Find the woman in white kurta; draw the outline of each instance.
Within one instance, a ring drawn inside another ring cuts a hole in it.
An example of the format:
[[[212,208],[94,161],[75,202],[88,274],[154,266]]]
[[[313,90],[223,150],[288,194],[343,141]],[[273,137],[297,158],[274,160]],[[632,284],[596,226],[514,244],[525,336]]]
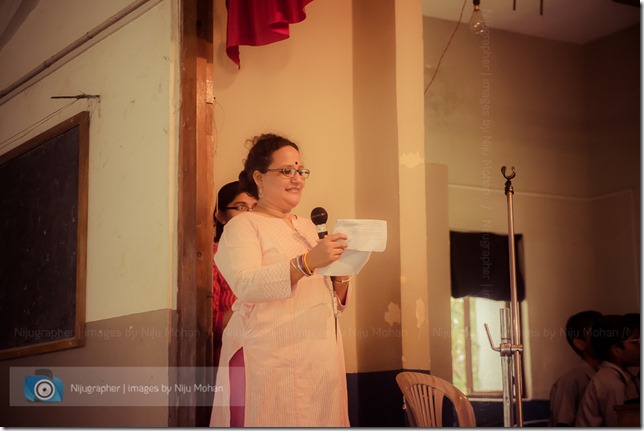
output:
[[[220,364],[217,375],[217,385],[223,387],[223,391],[216,393],[210,426],[303,427],[349,427],[343,346],[337,318],[347,301],[348,277],[326,277],[315,273],[315,269],[325,266],[338,259],[346,247],[346,235],[335,233],[319,241],[316,228],[310,219],[296,216],[290,212],[299,202],[308,172],[303,166],[297,145],[275,134],[256,137],[240,177],[253,181],[259,198],[255,211],[237,216],[227,224],[219,244],[216,262],[238,299],[233,306],[233,314],[224,332]],[[230,360],[243,356],[244,395],[243,400],[243,423],[231,421],[230,393],[241,389],[230,385]]]

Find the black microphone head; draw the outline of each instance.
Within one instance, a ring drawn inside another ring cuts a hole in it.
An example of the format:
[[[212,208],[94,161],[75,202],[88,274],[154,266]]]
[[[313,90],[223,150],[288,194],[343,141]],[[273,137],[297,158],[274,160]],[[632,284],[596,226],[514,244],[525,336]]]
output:
[[[328,219],[328,215],[325,209],[321,207],[315,207],[311,212],[311,219],[315,225],[319,225],[324,224],[326,223]]]
[[[319,240],[320,239],[324,238],[328,233],[326,226],[326,222],[328,218],[328,215],[325,209],[320,207],[317,207],[312,210],[311,215],[311,219],[316,226]]]

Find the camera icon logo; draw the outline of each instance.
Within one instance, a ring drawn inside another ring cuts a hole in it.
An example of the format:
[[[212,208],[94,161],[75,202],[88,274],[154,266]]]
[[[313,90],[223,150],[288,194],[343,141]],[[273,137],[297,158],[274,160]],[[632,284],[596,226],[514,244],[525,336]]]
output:
[[[48,402],[46,403],[62,402],[63,398],[64,387],[63,383],[58,377],[54,377],[50,369],[36,369],[33,375],[25,376],[24,383],[24,395],[26,399],[32,402]]]

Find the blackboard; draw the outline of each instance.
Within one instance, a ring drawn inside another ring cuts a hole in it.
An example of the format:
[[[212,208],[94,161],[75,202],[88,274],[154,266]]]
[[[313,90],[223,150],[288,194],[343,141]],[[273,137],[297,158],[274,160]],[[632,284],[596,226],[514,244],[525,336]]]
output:
[[[82,112],[0,156],[0,359],[5,359],[47,352],[84,345],[86,262],[89,112]]]

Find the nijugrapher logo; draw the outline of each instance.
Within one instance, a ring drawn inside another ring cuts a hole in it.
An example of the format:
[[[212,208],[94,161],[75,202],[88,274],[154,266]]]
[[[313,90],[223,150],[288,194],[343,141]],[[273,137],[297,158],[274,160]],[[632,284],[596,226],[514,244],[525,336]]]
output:
[[[62,382],[59,378],[53,376],[53,373],[48,369],[36,369],[33,375],[25,376],[24,383],[24,395],[26,399],[32,402],[46,402],[50,403],[57,402],[62,402],[63,398],[64,386]]]

